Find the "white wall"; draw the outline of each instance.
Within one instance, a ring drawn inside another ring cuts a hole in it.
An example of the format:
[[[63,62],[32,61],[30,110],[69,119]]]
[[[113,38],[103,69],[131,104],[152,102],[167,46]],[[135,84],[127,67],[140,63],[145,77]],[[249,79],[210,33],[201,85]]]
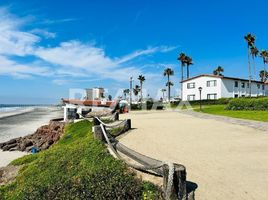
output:
[[[249,96],[249,94],[248,81],[242,81],[238,80],[238,87],[234,87],[235,85],[235,81],[237,80],[223,79],[222,80],[222,95],[220,96],[228,98],[229,97],[235,97],[235,95],[238,95],[238,97]],[[262,90],[262,84],[260,83],[252,82],[251,85],[251,96],[255,97],[258,96],[264,96],[265,94],[265,90]],[[242,88],[242,83],[245,83],[245,88]],[[260,89],[258,89],[258,84],[260,85]]]
[[[195,100],[199,100],[200,98],[200,94],[198,88],[202,86],[201,99],[207,99],[207,94],[217,94],[217,98],[221,98],[221,79],[216,77],[199,77],[192,80],[187,81],[183,83],[183,100],[186,101],[189,94],[190,95],[195,95]],[[216,80],[216,86],[214,87],[207,87],[207,81],[211,81],[212,80]],[[195,88],[191,89],[188,89],[187,86],[188,83],[195,83]]]
[[[186,81],[183,84],[183,98],[182,98],[185,102],[187,99],[188,95],[195,95],[195,100],[199,100],[200,98],[200,94],[198,88],[202,86],[201,99],[203,100],[207,99],[207,95],[210,94],[217,94],[217,99],[222,98],[234,98],[236,93],[239,97],[245,96],[249,96],[249,89],[247,86],[248,81],[242,81],[238,80],[238,87],[233,87],[235,86],[235,82],[236,80],[213,77],[205,76],[201,76],[203,77],[199,77],[192,80]],[[255,97],[256,96],[261,96],[268,95],[268,85],[265,86],[265,90],[262,90],[262,85],[261,83],[252,82],[251,85],[252,90],[251,91],[251,96]],[[216,87],[207,87],[207,81],[211,81],[209,80],[216,80],[217,84]],[[188,83],[195,83],[195,88],[190,89],[186,88]],[[245,88],[242,88],[242,83],[244,82],[245,84]],[[260,90],[256,85],[260,84]]]

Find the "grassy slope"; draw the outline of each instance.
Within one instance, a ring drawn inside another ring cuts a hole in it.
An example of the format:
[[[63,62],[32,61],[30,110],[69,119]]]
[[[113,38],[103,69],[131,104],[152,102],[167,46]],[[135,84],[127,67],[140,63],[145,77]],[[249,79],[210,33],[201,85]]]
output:
[[[208,106],[203,106],[202,112],[210,114],[226,116],[231,117],[245,119],[260,121],[268,122],[268,111],[241,111],[229,110],[225,110],[225,105],[212,105]],[[194,110],[199,112],[199,108],[195,108]]]
[[[90,132],[91,128],[91,123],[87,121],[84,121],[69,125],[66,129],[64,136],[58,143],[48,150],[39,153],[34,155],[29,155],[16,160],[11,164],[18,165],[25,164],[15,182],[9,185],[0,188],[0,199],[12,199],[16,200],[25,199],[119,199],[139,199],[147,194],[152,196],[159,195],[155,193],[156,189],[149,183],[144,184],[136,178],[134,174],[130,172],[122,162],[115,159],[107,153],[106,147],[98,141],[94,139]]]

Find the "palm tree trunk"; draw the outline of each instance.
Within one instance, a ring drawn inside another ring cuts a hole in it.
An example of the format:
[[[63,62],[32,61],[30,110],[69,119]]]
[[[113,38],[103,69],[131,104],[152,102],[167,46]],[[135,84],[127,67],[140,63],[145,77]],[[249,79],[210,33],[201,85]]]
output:
[[[140,82],[141,90],[141,104],[143,102],[143,98],[142,89],[142,82]]]
[[[253,64],[254,76],[254,80],[256,80],[256,69],[255,60],[253,56],[252,58]]]
[[[170,85],[169,74],[168,77],[168,101],[170,104]]]
[[[187,65],[187,79],[189,79],[189,65]]]
[[[249,95],[251,98],[251,72],[250,57],[250,48],[248,44],[248,64],[249,78]]]
[[[183,82],[182,84],[183,78],[183,66],[181,63],[181,99],[183,99]]]

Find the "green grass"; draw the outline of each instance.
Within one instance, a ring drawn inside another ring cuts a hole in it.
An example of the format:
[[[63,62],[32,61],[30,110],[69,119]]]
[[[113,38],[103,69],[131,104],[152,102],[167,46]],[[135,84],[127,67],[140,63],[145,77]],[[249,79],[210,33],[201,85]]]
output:
[[[268,122],[268,111],[253,111],[245,110],[241,111],[237,110],[226,110],[224,109],[226,105],[212,105],[208,106],[208,105],[202,107],[202,112],[210,114],[219,115],[236,118],[246,119],[260,121]],[[199,108],[195,108],[194,110],[198,112],[200,112]]]
[[[157,197],[159,193],[157,187],[148,187],[148,183],[144,183],[140,180],[136,178],[134,173],[129,170],[124,163],[113,158],[107,151],[106,147],[100,142],[94,139],[91,130],[92,122],[82,121],[77,123],[68,125],[65,130],[65,134],[61,140],[51,148],[34,155],[25,156],[12,162],[13,165],[24,165],[17,176],[16,181],[8,185],[0,187],[0,199],[7,200],[38,199],[100,199],[142,199],[145,193]]]

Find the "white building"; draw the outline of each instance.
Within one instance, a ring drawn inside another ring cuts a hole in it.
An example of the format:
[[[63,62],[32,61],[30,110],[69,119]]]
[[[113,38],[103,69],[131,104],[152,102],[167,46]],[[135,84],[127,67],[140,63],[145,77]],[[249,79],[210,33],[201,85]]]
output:
[[[182,82],[183,91],[182,95],[182,99],[185,101],[199,100],[200,96],[199,87],[202,87],[201,96],[201,100],[210,99],[229,98],[233,98],[244,97],[249,96],[250,90],[249,85],[249,81],[245,79],[235,78],[222,76],[208,75],[204,74],[187,79]],[[268,95],[268,85],[260,81],[251,81],[251,96],[255,97],[258,96],[263,96]]]
[[[89,100],[100,100],[104,98],[104,88],[92,88],[90,89],[86,89],[86,99]]]

